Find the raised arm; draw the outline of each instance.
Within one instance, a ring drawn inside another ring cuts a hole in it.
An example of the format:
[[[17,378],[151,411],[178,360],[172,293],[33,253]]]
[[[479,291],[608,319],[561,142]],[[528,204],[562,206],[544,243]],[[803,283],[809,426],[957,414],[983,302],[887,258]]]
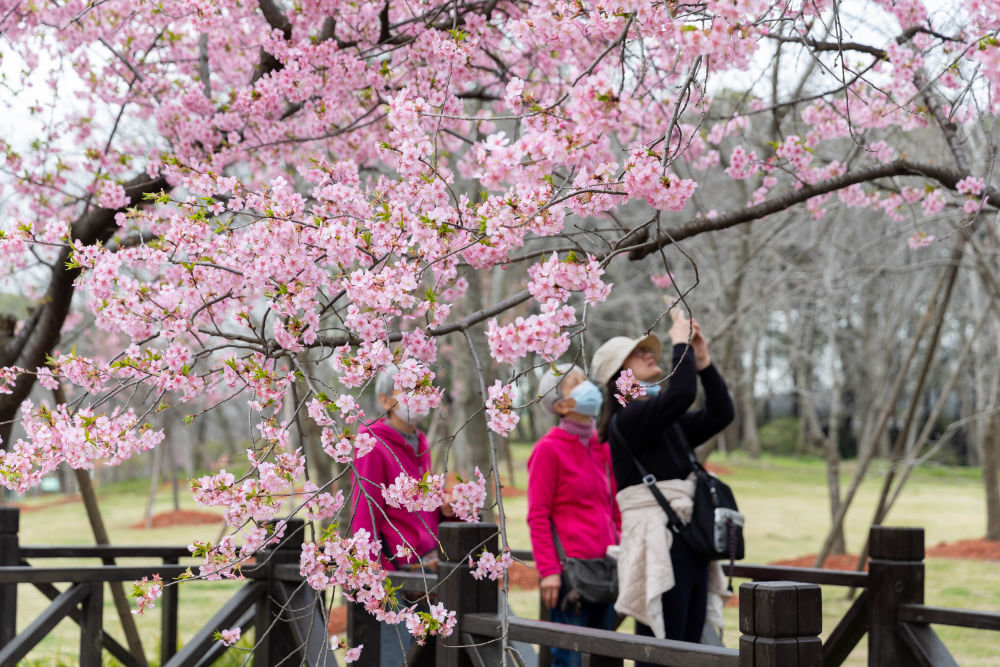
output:
[[[659,395],[647,400],[631,402],[620,411],[618,418],[623,434],[636,430],[643,431],[653,430],[662,431],[681,418],[695,400],[697,395],[697,376],[693,351],[685,343],[678,343],[673,346],[672,365],[672,374],[666,386]]]
[[[692,447],[696,446],[706,441],[721,431],[733,421],[735,415],[734,407],[724,380],[712,363],[706,338],[697,322],[692,322],[693,334],[691,343],[697,370],[705,392],[705,408],[685,414],[681,420],[680,425]]]
[[[710,365],[698,373],[705,393],[705,406],[701,409],[686,413],[680,420],[680,424],[691,446],[695,447],[703,443],[726,428],[733,420],[735,415],[734,406],[725,381],[714,365]]]

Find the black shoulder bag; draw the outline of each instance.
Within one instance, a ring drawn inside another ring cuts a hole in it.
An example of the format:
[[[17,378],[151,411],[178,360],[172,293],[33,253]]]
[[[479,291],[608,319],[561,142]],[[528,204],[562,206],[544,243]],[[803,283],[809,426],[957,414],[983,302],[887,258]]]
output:
[[[648,487],[668,517],[668,526],[675,536],[683,540],[693,552],[708,560],[730,560],[730,564],[744,557],[744,539],[743,535],[744,515],[739,512],[732,490],[718,478],[708,473],[698,461],[678,424],[673,424],[674,433],[679,443],[685,450],[689,461],[696,475],[696,483],[691,521],[685,525],[656,486],[656,477],[649,473],[635,456],[620,433],[614,418],[610,421],[611,433],[633,460],[642,478],[643,484]],[[671,448],[670,456],[676,456]]]
[[[563,570],[563,578],[569,591],[577,591],[582,600],[596,604],[606,604],[616,602],[618,595],[618,582],[617,561],[609,556],[587,559],[567,557],[553,525],[554,542]]]

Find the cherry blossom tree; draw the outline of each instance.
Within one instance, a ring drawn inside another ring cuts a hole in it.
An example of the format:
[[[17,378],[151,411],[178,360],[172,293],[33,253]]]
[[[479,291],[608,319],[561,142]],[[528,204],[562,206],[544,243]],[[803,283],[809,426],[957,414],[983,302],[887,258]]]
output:
[[[515,392],[516,370],[565,356],[609,294],[608,265],[652,258],[674,302],[690,293],[667,280],[686,239],[789,213],[796,225],[810,225],[834,208],[882,212],[899,223],[895,240],[923,253],[940,241],[921,222],[946,217],[955,239],[971,238],[1000,199],[992,183],[992,144],[970,145],[966,128],[990,122],[1000,104],[1000,5],[994,0],[926,4],[917,0],[876,0],[863,6],[819,1],[710,0],[705,2],[437,0],[359,2],[71,0],[67,2],[0,0],[4,103],[18,127],[1,142],[5,213],[0,240],[5,289],[27,292],[37,303],[0,348],[0,483],[20,493],[63,462],[77,468],[118,463],[160,444],[164,434],[147,424],[152,411],[177,410],[190,422],[233,400],[247,406],[251,424],[246,476],[224,471],[192,482],[199,503],[223,507],[233,532],[217,544],[195,543],[205,577],[238,576],[238,562],[282,536],[282,500],[294,495],[298,512],[320,520],[344,510],[328,479],[306,480],[306,451],[292,447],[295,421],[307,420],[320,430],[321,452],[347,471],[377,443],[358,426],[378,417],[361,409],[361,394],[387,363],[401,367],[395,386],[413,408],[435,408],[441,401],[439,346],[446,335],[474,369],[480,406],[493,433],[507,435],[530,399]],[[316,589],[339,585],[379,617],[405,623],[417,637],[450,631],[455,619],[443,608],[420,615],[389,610],[376,540],[329,530],[304,545],[301,572]],[[382,492],[394,503],[423,510],[441,503],[442,479],[398,480]],[[468,274],[515,270],[522,284],[467,303]],[[86,326],[99,351],[87,356],[58,345],[65,330]],[[484,478],[478,475],[461,506],[469,519],[482,507]],[[501,577],[510,557],[481,553],[478,573]],[[33,386],[70,388],[64,404],[29,398]],[[150,603],[161,589],[140,586],[139,600]],[[914,150],[913,133],[935,137]],[[333,367],[335,379],[316,371],[316,362]],[[651,328],[666,306],[642,321]]]

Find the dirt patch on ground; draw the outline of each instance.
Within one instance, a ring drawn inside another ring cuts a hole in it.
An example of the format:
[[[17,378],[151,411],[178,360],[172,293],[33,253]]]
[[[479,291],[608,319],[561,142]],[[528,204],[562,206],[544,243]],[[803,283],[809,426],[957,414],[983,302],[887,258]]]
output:
[[[952,542],[942,542],[935,546],[927,549],[926,555],[933,557],[979,560],[1000,561],[1000,541],[988,540],[984,538],[978,539],[969,539]]]
[[[718,476],[722,476],[731,475],[733,471],[727,467],[713,463],[707,462],[703,465],[707,471],[714,474]]]
[[[182,525],[211,524],[217,524],[222,521],[222,517],[216,514],[194,510],[180,510],[178,511],[170,511],[154,514],[152,518],[152,529]],[[131,529],[146,529],[145,519],[137,523],[130,526]]]
[[[64,496],[48,501],[35,504],[22,504],[14,503],[13,506],[18,508],[23,512],[30,512],[39,511],[63,505],[79,503],[82,498],[78,495],[74,494],[69,496]]]

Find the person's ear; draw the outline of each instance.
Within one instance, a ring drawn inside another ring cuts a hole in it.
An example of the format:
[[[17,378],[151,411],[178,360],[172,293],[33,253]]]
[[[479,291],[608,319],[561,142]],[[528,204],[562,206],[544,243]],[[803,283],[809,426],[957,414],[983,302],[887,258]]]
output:
[[[378,402],[382,409],[388,412],[397,405],[397,400],[392,396],[385,394],[379,394],[377,398]]]
[[[563,416],[572,411],[572,408],[575,407],[575,400],[568,398],[563,398],[553,402],[553,409],[558,416]],[[574,401],[571,406],[570,401]]]

